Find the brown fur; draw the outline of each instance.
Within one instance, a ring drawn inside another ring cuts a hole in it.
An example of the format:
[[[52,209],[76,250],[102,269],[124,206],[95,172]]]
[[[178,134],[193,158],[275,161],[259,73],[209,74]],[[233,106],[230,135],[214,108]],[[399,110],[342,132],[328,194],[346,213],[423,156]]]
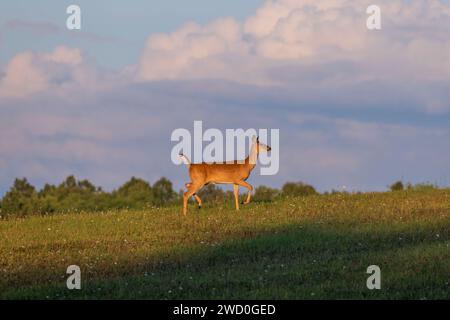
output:
[[[248,193],[246,201],[242,204],[248,204],[251,199],[251,194],[254,187],[246,182],[256,164],[257,157],[260,151],[270,151],[270,147],[259,143],[258,139],[253,139],[253,144],[251,154],[243,161],[236,161],[224,163],[208,163],[190,164],[189,169],[189,174],[192,182],[185,183],[187,190],[183,196],[183,214],[187,215],[187,203],[189,198],[193,195],[200,208],[202,204],[200,197],[196,194],[203,186],[210,183],[221,184],[233,184],[233,188],[235,199],[236,210],[239,210],[238,195],[238,191],[239,185],[248,189]]]

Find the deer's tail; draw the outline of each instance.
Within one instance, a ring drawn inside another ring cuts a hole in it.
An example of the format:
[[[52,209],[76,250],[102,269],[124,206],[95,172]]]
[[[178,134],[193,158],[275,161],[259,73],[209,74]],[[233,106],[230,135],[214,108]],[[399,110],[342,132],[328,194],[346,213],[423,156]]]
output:
[[[191,164],[191,163],[187,156],[186,156],[181,153],[180,152],[179,156],[187,166],[189,168]]]

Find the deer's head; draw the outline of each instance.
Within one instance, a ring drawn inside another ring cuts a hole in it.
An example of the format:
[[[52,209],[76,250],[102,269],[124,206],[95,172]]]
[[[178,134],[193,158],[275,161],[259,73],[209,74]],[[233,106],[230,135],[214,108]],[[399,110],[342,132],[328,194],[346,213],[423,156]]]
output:
[[[271,151],[271,147],[265,144],[259,142],[259,137],[257,137],[253,136],[252,139],[253,145],[256,146],[256,151],[258,155],[261,152],[267,152]]]

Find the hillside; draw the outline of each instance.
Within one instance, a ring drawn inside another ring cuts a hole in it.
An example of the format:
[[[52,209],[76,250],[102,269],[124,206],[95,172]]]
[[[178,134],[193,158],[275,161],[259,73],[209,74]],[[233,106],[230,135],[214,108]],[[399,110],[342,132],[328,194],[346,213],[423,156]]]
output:
[[[0,298],[51,298],[132,298],[169,299],[181,298],[316,299],[331,298],[450,299],[450,190],[431,190],[357,194],[339,194],[280,199],[270,203],[252,203],[238,212],[234,211],[231,200],[221,205],[207,205],[199,211],[192,204],[187,217],[181,216],[181,206],[134,211],[125,210],[96,213],[78,213],[37,216],[21,219],[0,220]],[[66,287],[66,267],[72,264],[80,265],[82,274],[82,289],[69,291]],[[368,265],[380,265],[382,276],[382,290],[368,290],[366,285]]]

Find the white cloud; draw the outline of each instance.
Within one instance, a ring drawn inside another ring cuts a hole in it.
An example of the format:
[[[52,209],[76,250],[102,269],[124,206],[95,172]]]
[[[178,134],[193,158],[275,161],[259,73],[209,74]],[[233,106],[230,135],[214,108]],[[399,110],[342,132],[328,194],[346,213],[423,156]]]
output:
[[[58,46],[53,52],[46,54],[42,55],[43,60],[46,61],[63,64],[70,65],[77,65],[81,63],[82,62],[82,58],[81,51],[78,49],[73,49],[63,46]]]
[[[240,75],[241,79],[252,79],[252,82],[259,82],[257,71],[251,69],[258,66],[246,57],[250,49],[242,37],[241,25],[232,18],[225,18],[213,22],[205,26],[201,26],[195,23],[189,23],[170,34],[159,34],[153,35],[149,38],[137,68],[138,72],[137,77],[142,80],[179,79],[207,79],[211,78],[236,80],[237,73],[235,68],[230,68],[230,64],[246,70],[246,72]]]
[[[381,0],[377,2],[382,11],[383,27],[381,31],[367,31],[365,20],[367,16],[365,10],[371,1],[328,0],[275,0],[264,3],[254,14],[241,23],[232,18],[220,18],[204,26],[191,22],[170,33],[155,34],[150,36],[138,62],[108,76],[95,65],[88,63],[79,50],[61,46],[52,52],[43,54],[28,52],[19,54],[10,61],[0,82],[0,97],[19,97],[45,91],[58,93],[79,88],[87,91],[113,87],[118,83],[131,83],[135,80],[142,81],[209,79],[227,80],[246,84],[285,87],[299,86],[312,88],[322,95],[331,89],[340,90],[345,86],[349,94],[363,85],[368,92],[382,84],[399,91],[406,87],[413,92],[421,110],[431,114],[448,112],[450,107],[446,91],[427,93],[427,88],[434,81],[447,81],[450,71],[450,5],[438,0],[421,1]],[[366,96],[367,100],[377,100],[378,96]]]
[[[17,55],[12,59],[6,68],[5,75],[0,82],[0,97],[5,96],[11,96],[15,97],[19,96],[23,96],[48,89],[49,84],[47,76],[34,64],[35,55],[30,52],[25,52]]]
[[[13,57],[6,67],[3,75],[0,79],[0,97],[25,97],[37,93],[47,92],[53,94],[61,94],[68,90],[76,88],[82,88],[86,90],[94,90],[102,88],[105,84],[101,82],[100,74],[97,66],[89,64],[83,57],[80,49],[63,46],[58,46],[53,51],[45,53],[27,51],[20,53]]]
[[[139,78],[143,80],[176,79],[224,79],[253,84],[283,84],[270,77],[272,69],[285,65],[318,65],[326,63],[348,61],[357,66],[353,73],[340,80],[346,82],[366,81],[375,79],[401,82],[406,80],[423,81],[448,77],[450,70],[450,47],[448,40],[450,29],[450,6],[438,0],[422,1],[381,0],[377,2],[382,11],[383,27],[382,31],[368,31],[365,22],[367,16],[365,9],[372,1],[366,0],[357,2],[344,0],[333,1],[323,0],[278,0],[267,2],[252,16],[242,23],[229,19],[222,19],[204,26],[190,23],[169,34],[154,35],[150,37],[137,67]]]

